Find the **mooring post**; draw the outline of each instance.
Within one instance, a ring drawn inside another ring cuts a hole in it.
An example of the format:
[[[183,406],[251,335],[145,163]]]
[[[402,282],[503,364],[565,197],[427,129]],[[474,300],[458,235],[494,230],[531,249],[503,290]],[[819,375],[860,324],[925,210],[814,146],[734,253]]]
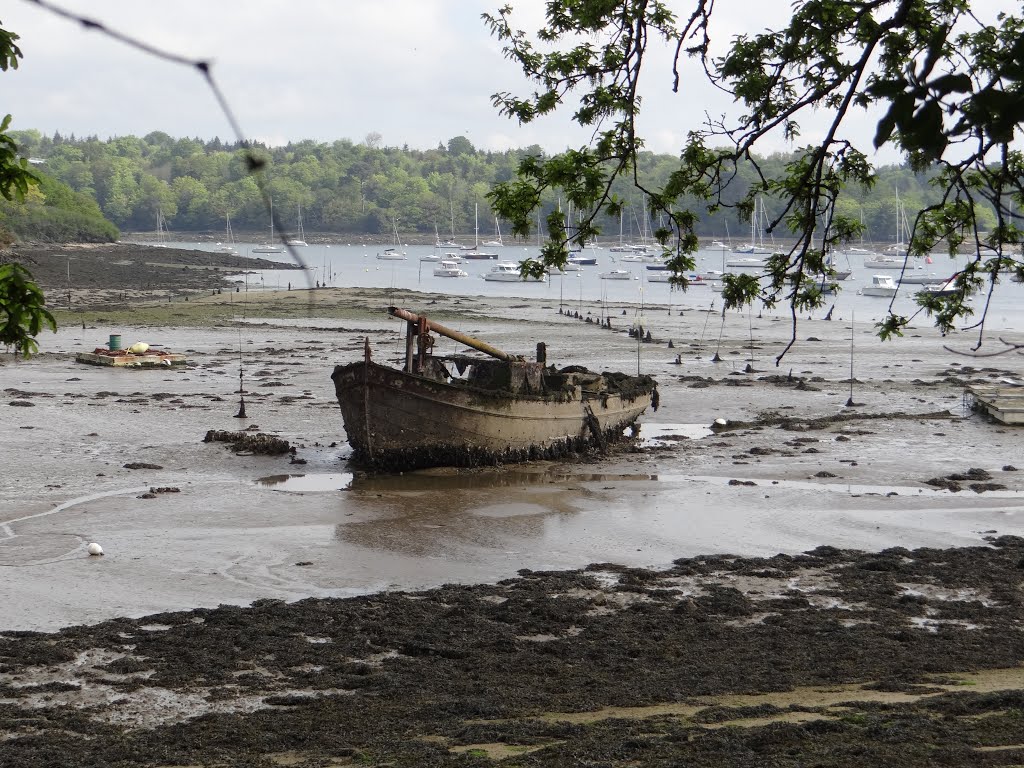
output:
[[[405,369],[407,373],[413,373],[414,338],[415,334],[416,323],[411,321],[407,321],[406,336],[406,360]]]

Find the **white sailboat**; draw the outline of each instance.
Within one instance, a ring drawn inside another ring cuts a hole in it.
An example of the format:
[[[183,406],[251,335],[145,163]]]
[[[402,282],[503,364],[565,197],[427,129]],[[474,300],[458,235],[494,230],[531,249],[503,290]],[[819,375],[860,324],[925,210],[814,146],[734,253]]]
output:
[[[403,248],[398,232],[396,219],[393,216],[393,228],[395,245],[385,249],[381,252],[377,254],[377,259],[382,260],[407,260],[407,255]]]
[[[488,247],[503,247],[504,245],[501,235],[497,216],[495,216],[495,220],[496,240],[484,241],[481,245]]]
[[[252,253],[280,253],[284,250],[275,244],[274,224],[272,199],[269,203],[270,211],[270,238],[268,244],[264,245],[258,245],[252,248]]]
[[[290,246],[307,246],[307,243],[304,238],[304,231],[301,210],[301,203],[297,207],[297,233],[295,237],[286,240],[286,244]]]
[[[496,252],[480,250],[479,236],[478,211],[478,204],[475,205],[475,219],[474,242],[472,248],[463,247],[463,258],[480,260],[483,259],[497,259],[498,255]]]
[[[156,219],[156,247],[168,247],[166,241],[167,237],[166,222],[162,213],[162,208],[158,207]]]
[[[226,234],[224,243],[219,243],[215,252],[232,255],[238,255],[235,245],[230,220],[230,214],[226,212]]]
[[[735,248],[733,253],[755,255],[773,255],[777,250],[774,246],[768,246],[764,244],[763,231],[769,222],[762,198],[757,198],[751,220],[751,239],[749,244],[745,244]]]
[[[436,245],[439,249],[445,249],[460,248],[459,244],[455,240],[454,215],[454,205],[452,200],[450,198],[450,238],[446,241],[440,241],[439,234],[437,234]]]

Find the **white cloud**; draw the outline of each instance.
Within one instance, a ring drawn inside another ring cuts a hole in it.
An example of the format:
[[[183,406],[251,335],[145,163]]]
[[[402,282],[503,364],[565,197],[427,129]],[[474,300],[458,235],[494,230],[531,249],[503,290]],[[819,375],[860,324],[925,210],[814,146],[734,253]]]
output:
[[[497,114],[490,95],[503,89],[525,95],[533,90],[489,33],[479,15],[496,10],[503,0],[374,0],[368,3],[331,0],[177,0],[173,4],[129,0],[60,0],[61,4],[169,52],[212,60],[216,79],[247,135],[274,142],[348,139],[358,142],[370,131],[381,132],[386,145],[428,148],[464,134],[479,148],[494,150],[538,144],[551,151],[586,142],[592,133],[571,123],[569,109],[524,127]],[[156,59],[51,14],[30,3],[16,3],[4,8],[3,27],[18,33],[25,58],[19,71],[0,74],[3,109],[15,115],[14,128],[87,135],[142,135],[157,129],[173,135],[232,138],[228,123],[198,72]],[[643,91],[642,127],[651,151],[676,153],[688,131],[700,126],[706,113],[736,111],[728,98],[707,84],[696,64],[684,62],[681,94],[671,94],[670,54],[652,43]],[[722,1],[715,8],[715,46],[723,46],[739,33],[753,34],[780,22],[789,8],[787,0],[754,3]],[[515,24],[532,31],[543,21],[543,0],[516,0]],[[976,0],[977,11],[991,14],[999,0]],[[862,139],[871,136],[871,119],[856,128]],[[806,121],[807,136],[823,122],[820,116]],[[689,5],[679,2],[677,12],[685,13]],[[771,148],[787,148],[780,140]]]

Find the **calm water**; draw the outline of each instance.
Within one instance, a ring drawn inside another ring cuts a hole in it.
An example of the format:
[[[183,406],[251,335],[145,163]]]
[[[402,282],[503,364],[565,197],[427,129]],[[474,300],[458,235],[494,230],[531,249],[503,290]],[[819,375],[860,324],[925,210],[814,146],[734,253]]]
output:
[[[668,283],[648,282],[646,264],[622,261],[622,254],[596,249],[597,266],[582,266],[579,271],[549,276],[545,283],[497,282],[482,279],[495,260],[464,260],[459,266],[470,275],[464,278],[443,278],[432,275],[436,263],[420,260],[438,252],[431,246],[404,245],[406,260],[383,260],[376,258],[386,245],[309,245],[297,249],[307,268],[305,272],[253,271],[243,278],[250,290],[270,290],[311,287],[318,283],[334,287],[364,287],[391,288],[470,296],[532,297],[569,305],[602,301],[617,304],[658,304],[699,309],[721,306],[721,297],[708,286],[692,286],[685,293],[671,288]],[[860,295],[860,289],[871,282],[871,274],[888,274],[897,279],[899,270],[864,269],[861,256],[839,257],[839,268],[854,270],[838,296],[827,297],[824,308],[814,314],[820,317],[834,304],[834,317],[848,319],[852,312],[859,323],[880,320],[889,308],[891,298]],[[991,331],[1024,329],[1024,284],[1005,281],[994,290],[986,327]],[[932,275],[940,283],[967,262],[965,256],[953,259],[941,254],[911,273]],[[735,255],[718,249],[704,249],[697,253],[698,274],[713,270],[744,271],[723,265],[723,257]],[[487,250],[499,252],[499,261],[517,261],[538,255],[538,249],[517,244]],[[917,308],[912,297],[918,286],[904,286],[893,304],[893,311],[910,317]],[[253,244],[237,244],[239,255],[291,263],[290,254],[253,254]],[[214,251],[217,244],[179,242],[170,246]],[[600,274],[617,269],[631,272],[627,280],[602,279]],[[779,306],[773,313],[786,314],[785,309]],[[982,307],[978,297],[973,306]]]

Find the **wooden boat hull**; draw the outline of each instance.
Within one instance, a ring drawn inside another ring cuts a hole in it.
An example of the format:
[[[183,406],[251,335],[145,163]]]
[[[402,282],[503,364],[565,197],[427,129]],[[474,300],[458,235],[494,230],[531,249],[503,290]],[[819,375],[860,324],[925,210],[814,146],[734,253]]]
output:
[[[368,361],[336,366],[332,375],[354,462],[373,469],[394,471],[431,466],[474,466],[559,457],[591,449],[603,441],[616,441],[652,402],[655,388],[609,393],[587,397],[578,385],[570,391],[546,395],[521,395],[475,388],[412,374]]]

